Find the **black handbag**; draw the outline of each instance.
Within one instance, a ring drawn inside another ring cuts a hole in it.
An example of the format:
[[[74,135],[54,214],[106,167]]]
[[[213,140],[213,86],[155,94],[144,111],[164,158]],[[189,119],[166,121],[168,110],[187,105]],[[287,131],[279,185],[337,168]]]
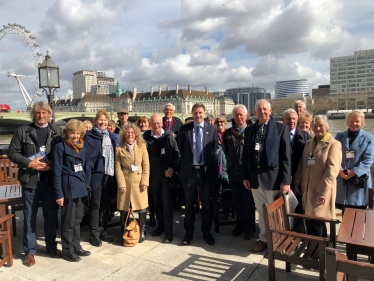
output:
[[[355,187],[364,188],[366,187],[366,183],[368,179],[369,178],[367,174],[365,174],[359,177],[357,175],[347,180],[349,184],[355,186]]]

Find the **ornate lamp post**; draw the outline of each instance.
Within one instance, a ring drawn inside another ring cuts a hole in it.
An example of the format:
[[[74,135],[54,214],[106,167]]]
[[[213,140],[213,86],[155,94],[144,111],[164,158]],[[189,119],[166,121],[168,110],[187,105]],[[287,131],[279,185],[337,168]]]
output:
[[[49,104],[52,110],[52,119],[51,123],[55,123],[54,100],[54,93],[56,89],[60,88],[59,67],[54,64],[49,54],[48,49],[46,53],[45,59],[43,63],[39,64],[38,70],[39,76],[39,88],[43,89],[46,93]]]

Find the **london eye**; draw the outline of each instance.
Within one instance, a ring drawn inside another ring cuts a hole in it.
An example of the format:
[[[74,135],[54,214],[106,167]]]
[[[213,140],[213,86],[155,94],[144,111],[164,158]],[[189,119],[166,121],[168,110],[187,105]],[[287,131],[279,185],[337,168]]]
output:
[[[39,51],[39,46],[35,40],[35,36],[31,35],[31,32],[23,26],[15,23],[4,25],[0,30],[0,93],[1,103],[6,103],[11,105],[12,109],[16,109],[24,110],[27,106],[31,105],[32,101],[37,95],[39,91],[38,86],[38,66],[42,61],[42,55]]]

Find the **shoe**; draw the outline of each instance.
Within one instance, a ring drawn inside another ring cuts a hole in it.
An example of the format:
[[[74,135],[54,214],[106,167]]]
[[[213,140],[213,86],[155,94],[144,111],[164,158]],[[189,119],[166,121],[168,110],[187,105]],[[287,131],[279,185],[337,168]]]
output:
[[[76,250],[75,253],[76,255],[81,256],[87,256],[91,255],[91,252],[90,251],[86,251],[82,249],[78,250]]]
[[[252,231],[248,230],[247,229],[244,233],[244,240],[251,240],[252,236],[253,236]]]
[[[56,248],[52,249],[47,249],[48,254],[53,258],[61,258],[61,251]]]
[[[211,246],[215,245],[215,241],[213,237],[210,232],[208,232],[204,234],[203,237],[207,244]]]
[[[154,227],[156,226],[156,222],[155,215],[154,213],[150,213],[149,225],[150,227]]]
[[[166,236],[165,234],[165,238],[163,242],[164,243],[171,243],[173,240],[173,235],[171,234],[167,234]]]
[[[103,231],[100,235],[99,237],[101,241],[110,242],[114,241],[113,240],[113,238],[108,235],[106,231]]]
[[[62,254],[62,258],[68,261],[73,262],[77,262],[81,260],[81,259],[76,253],[72,252],[70,252]]]
[[[174,200],[173,204],[173,208],[177,210],[182,210],[182,207],[178,200]]]
[[[98,247],[102,246],[102,242],[101,242],[100,238],[94,235],[92,235],[91,238],[90,242],[91,244],[92,245],[96,247]]]
[[[244,231],[244,229],[240,229],[236,227],[235,227],[231,234],[233,235],[231,236],[237,236],[241,235]]]
[[[152,234],[152,236],[159,236],[160,235],[165,231],[164,228],[160,228],[158,227]]]
[[[182,241],[182,245],[190,245],[192,240],[193,240],[193,237],[189,235],[186,234],[183,239]]]
[[[142,212],[144,213],[139,213],[139,218],[140,232],[139,243],[143,243],[145,241],[146,235],[146,212]]]
[[[257,253],[262,251],[267,248],[267,243],[264,242],[260,240],[259,239],[255,245],[253,245],[252,250],[252,252]]]
[[[30,267],[34,265],[35,263],[36,262],[33,254],[29,254],[25,256],[23,264],[26,266]]]
[[[226,214],[224,214],[223,219],[224,220],[231,220],[231,218],[232,218],[230,213]]]

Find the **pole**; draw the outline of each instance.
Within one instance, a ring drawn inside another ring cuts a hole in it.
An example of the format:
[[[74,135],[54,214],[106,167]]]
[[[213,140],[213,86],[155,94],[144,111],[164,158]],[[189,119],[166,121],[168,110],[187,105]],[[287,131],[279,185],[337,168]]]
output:
[[[49,88],[48,89],[49,94],[47,95],[48,101],[48,103],[52,110],[52,117],[51,124],[54,124],[55,123],[55,119],[54,102],[54,95],[53,91]]]

